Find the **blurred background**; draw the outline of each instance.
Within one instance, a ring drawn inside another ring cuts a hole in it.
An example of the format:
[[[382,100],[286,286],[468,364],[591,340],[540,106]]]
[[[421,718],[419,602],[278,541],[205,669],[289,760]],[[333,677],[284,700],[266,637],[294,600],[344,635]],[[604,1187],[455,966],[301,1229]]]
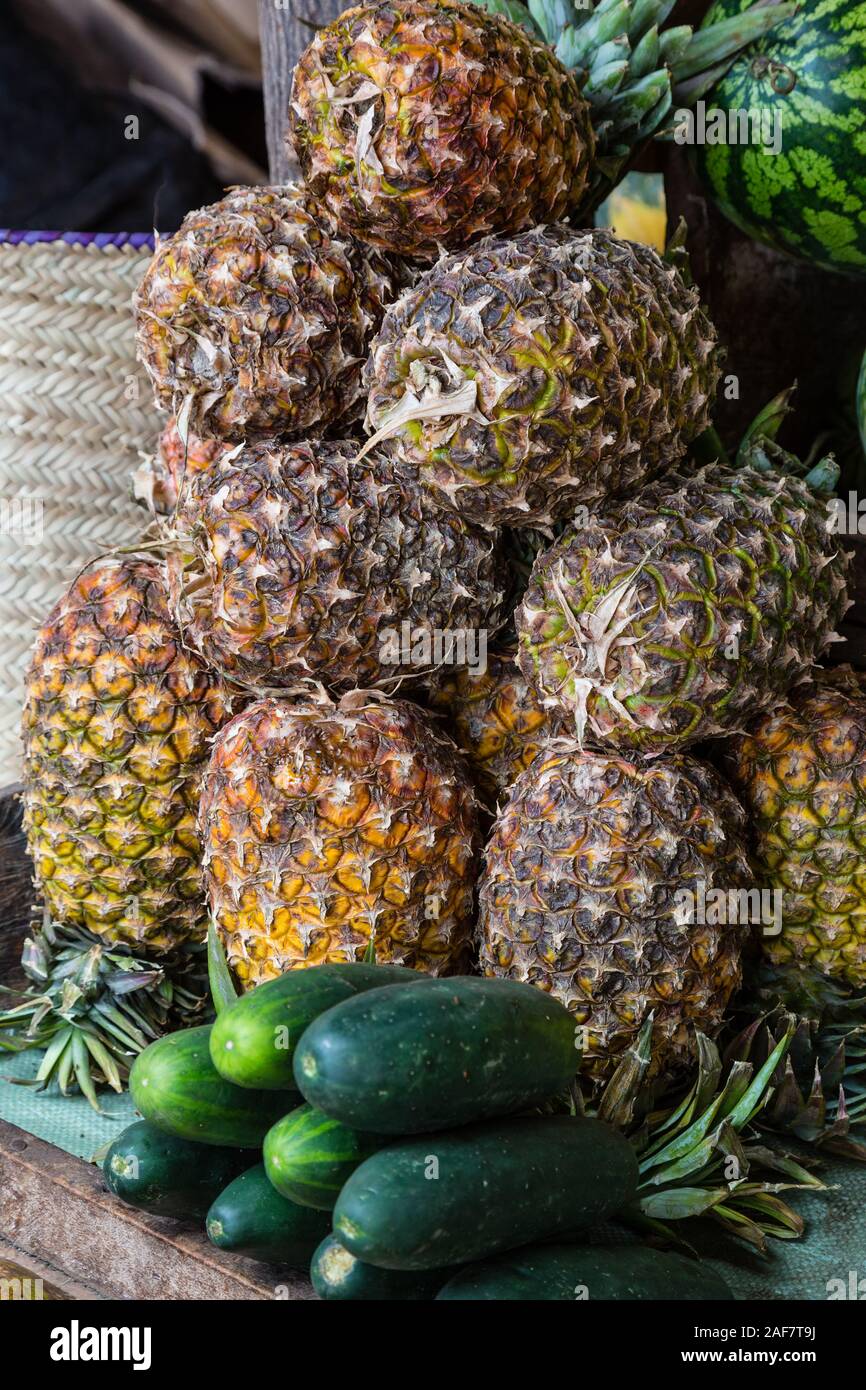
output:
[[[187,210],[215,200],[227,184],[265,181],[267,174],[257,0],[28,0],[5,0],[0,17],[0,119],[4,130],[18,135],[5,145],[0,173],[0,223],[6,228],[112,232],[176,229]]]

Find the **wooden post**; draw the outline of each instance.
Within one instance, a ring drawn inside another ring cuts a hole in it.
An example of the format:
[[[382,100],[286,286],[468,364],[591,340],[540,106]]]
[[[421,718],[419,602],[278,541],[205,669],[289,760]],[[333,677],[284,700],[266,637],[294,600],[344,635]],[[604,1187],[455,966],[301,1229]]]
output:
[[[22,943],[30,924],[33,898],[32,867],[27,855],[22,823],[21,787],[17,785],[0,789],[0,983],[17,986],[25,982],[18,969]]]
[[[286,149],[285,136],[293,71],[297,61],[318,28],[328,23],[349,7],[351,0],[259,0],[259,13],[262,56],[266,131],[271,182],[283,184],[298,177],[297,164]]]

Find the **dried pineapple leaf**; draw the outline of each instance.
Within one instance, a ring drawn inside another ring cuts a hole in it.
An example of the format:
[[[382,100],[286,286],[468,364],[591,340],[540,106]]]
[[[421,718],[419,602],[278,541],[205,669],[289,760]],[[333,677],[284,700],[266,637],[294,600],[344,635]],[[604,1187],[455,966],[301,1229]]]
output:
[[[418,395],[408,387],[399,403],[385,414],[381,426],[366,442],[353,461],[358,462],[378,444],[394,436],[408,423],[450,417],[466,417],[485,425],[490,422],[477,409],[477,381],[467,378],[460,387],[451,392],[442,392],[437,383],[433,383]]]
[[[679,1220],[703,1214],[729,1198],[730,1194],[726,1186],[715,1188],[687,1187],[675,1188],[667,1191],[639,1196],[638,1207],[643,1214],[654,1219],[670,1219]]]
[[[642,1026],[636,1042],[625,1051],[605,1089],[598,1111],[598,1118],[618,1129],[625,1129],[632,1123],[635,1105],[640,1087],[650,1064],[652,1053],[652,1036],[654,1016],[651,1012]]]

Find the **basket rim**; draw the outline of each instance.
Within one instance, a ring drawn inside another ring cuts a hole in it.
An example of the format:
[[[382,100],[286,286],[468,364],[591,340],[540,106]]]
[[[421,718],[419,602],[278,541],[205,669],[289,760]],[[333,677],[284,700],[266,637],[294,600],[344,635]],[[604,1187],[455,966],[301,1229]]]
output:
[[[72,246],[94,246],[100,249],[108,247],[130,247],[134,249],[153,249],[155,244],[154,234],[142,232],[117,232],[109,233],[41,230],[21,230],[0,228],[0,245],[32,245],[59,242]]]

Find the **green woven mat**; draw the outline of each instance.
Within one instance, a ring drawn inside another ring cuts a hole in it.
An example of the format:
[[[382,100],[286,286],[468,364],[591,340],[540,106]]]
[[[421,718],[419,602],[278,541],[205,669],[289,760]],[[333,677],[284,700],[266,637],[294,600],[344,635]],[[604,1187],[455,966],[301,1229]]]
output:
[[[866,1165],[829,1161],[821,1171],[825,1181],[839,1188],[832,1194],[791,1194],[791,1202],[808,1223],[805,1237],[796,1241],[771,1241],[769,1257],[762,1257],[724,1237],[711,1223],[702,1223],[700,1248],[714,1253],[709,1262],[726,1278],[738,1298],[769,1300],[826,1300],[835,1280],[844,1285],[866,1277]],[[99,1093],[105,1114],[98,1116],[81,1096],[63,1098],[56,1089],[41,1093],[0,1079],[0,1118],[75,1155],[89,1160],[96,1151],[111,1140],[135,1117],[128,1094]],[[0,1054],[0,1078],[34,1076],[41,1054]],[[610,1227],[603,1233],[606,1240],[629,1240],[622,1228]]]
[[[5,1053],[0,1050],[0,1118],[78,1157],[90,1160],[95,1152],[121,1132],[136,1116],[129,1094],[118,1095],[112,1091],[100,1092],[100,1104],[105,1114],[97,1114],[82,1095],[63,1097],[56,1085],[43,1092],[30,1087],[11,1084],[8,1078],[30,1078],[36,1074],[42,1053]]]

